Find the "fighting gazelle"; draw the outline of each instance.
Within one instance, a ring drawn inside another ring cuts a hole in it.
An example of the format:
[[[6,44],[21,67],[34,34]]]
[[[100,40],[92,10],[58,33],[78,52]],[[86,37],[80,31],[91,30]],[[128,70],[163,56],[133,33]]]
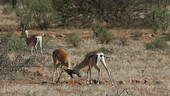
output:
[[[64,50],[60,49],[55,49],[57,50],[54,50],[52,54],[53,58],[53,63],[54,61],[53,68],[53,82],[55,82],[56,75],[55,77],[57,71],[58,77],[58,81],[56,82],[59,82],[59,80],[63,71],[65,70],[67,73],[71,73],[68,71],[71,70],[72,64],[71,66],[71,61],[70,57]],[[61,72],[59,77],[59,73],[57,69],[58,69],[60,65],[61,67],[62,68],[63,66],[68,67],[66,69],[62,69]]]
[[[29,35],[28,37],[29,34],[28,30],[24,29],[23,29],[21,34],[25,39],[26,43],[30,48],[31,46],[31,52],[33,56],[33,50],[37,50],[38,42],[41,50],[41,55],[43,51],[42,50],[42,36],[43,38],[44,34],[35,34],[29,37]]]
[[[87,84],[91,84],[92,83],[91,74],[91,69],[94,65],[95,69],[97,69],[98,73],[98,80],[97,84],[99,84],[100,70],[98,66],[99,62],[101,62],[104,66],[106,70],[110,80],[110,81],[113,86],[113,82],[111,77],[110,72],[107,67],[105,60],[104,53],[100,51],[96,50],[97,51],[94,51],[87,53],[83,61],[71,70],[68,69],[66,72],[72,77],[72,74],[76,74],[77,76],[81,77],[80,73],[79,71],[86,66],[90,67],[89,68],[87,72],[87,78],[88,76]],[[90,74],[90,79],[89,77]]]

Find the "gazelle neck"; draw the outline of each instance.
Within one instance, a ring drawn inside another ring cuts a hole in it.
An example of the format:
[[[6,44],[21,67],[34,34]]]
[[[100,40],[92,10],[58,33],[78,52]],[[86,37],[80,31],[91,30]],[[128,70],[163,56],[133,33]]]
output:
[[[75,67],[72,69],[78,71],[86,66],[88,66],[88,61],[86,60],[84,60]]]
[[[78,71],[86,66],[88,66],[90,61],[90,57],[91,59],[95,59],[93,57],[93,52],[91,52],[87,54],[86,55],[83,61],[74,68],[74,70]]]

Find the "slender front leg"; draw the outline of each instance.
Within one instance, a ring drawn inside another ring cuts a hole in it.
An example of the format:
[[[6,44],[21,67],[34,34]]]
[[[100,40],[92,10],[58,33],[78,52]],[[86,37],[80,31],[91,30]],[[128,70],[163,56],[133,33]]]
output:
[[[43,54],[42,45],[42,37],[38,39],[41,39],[39,40],[40,42],[40,46],[41,54]]]
[[[58,83],[60,80],[60,78],[64,70],[61,70],[61,72],[58,77],[58,79],[56,83]]]
[[[105,54],[101,55],[101,61],[105,68],[108,74],[110,81],[112,85],[114,84],[111,78],[110,72],[107,67],[104,56],[104,55]]]
[[[31,47],[31,55],[34,55],[33,51],[34,49],[34,47]]]
[[[98,79],[97,83],[99,86],[99,82],[100,72],[100,70],[99,68],[96,64],[95,69],[97,69],[98,73],[98,75],[97,79]]]
[[[55,82],[56,76],[56,71],[57,73],[57,77],[58,75],[58,71],[57,70],[60,64],[58,62],[57,58],[53,58],[53,64],[54,62],[53,67],[53,84]],[[57,65],[55,64],[58,63]]]
[[[89,80],[89,70],[91,69],[88,69],[87,74],[87,79],[86,83],[89,84],[90,83]]]
[[[90,79],[90,84],[92,84],[92,80],[91,76],[92,78],[91,73],[91,64],[89,65],[90,71],[89,69]]]
[[[98,65],[101,60],[100,54],[97,54],[97,62],[95,67],[98,71],[98,79],[97,84],[99,84],[100,71],[99,67],[98,66]]]
[[[87,72],[87,84],[90,85],[92,84],[91,75],[91,66],[89,64],[89,68]]]
[[[53,67],[53,83],[55,82],[56,74],[56,70],[57,72],[56,68],[56,64],[54,64]]]
[[[88,64],[89,68],[88,70],[90,77],[88,80],[87,84],[91,85],[92,83],[91,72],[92,64],[91,66],[92,60],[92,58],[88,58],[90,59],[88,63],[90,64]],[[87,74],[88,74],[88,73],[87,72]]]
[[[39,42],[39,38],[37,38],[35,46],[35,50],[37,51],[37,47]]]
[[[55,82],[56,76],[56,71],[57,73],[57,78],[59,76],[58,67],[60,66],[59,62],[56,66],[56,64],[52,67],[54,67],[53,72],[54,70],[53,78],[53,82]]]

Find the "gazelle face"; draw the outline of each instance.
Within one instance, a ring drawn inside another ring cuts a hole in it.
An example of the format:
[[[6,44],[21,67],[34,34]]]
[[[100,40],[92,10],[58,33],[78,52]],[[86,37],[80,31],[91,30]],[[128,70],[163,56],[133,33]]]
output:
[[[73,74],[75,74],[79,77],[81,77],[80,73],[77,71],[69,69],[64,70],[66,71],[68,75],[70,75],[71,78],[73,78]]]
[[[73,72],[73,70],[69,69],[65,69],[65,71],[66,71],[68,75],[70,75],[71,78],[73,78],[73,74],[72,76]]]
[[[24,36],[28,37],[28,30],[24,29],[23,28],[21,35],[23,38]]]

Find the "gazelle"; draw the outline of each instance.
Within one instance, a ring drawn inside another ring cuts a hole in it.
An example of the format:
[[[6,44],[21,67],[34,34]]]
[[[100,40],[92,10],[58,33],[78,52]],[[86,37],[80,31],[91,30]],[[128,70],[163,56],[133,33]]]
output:
[[[41,54],[43,52],[42,49],[42,36],[43,38],[44,34],[35,34],[29,37],[28,34],[29,34],[28,30],[24,29],[23,29],[21,34],[25,39],[26,43],[30,48],[31,46],[31,52],[33,55],[33,50],[37,50],[38,42],[41,50]]]
[[[52,54],[53,58],[53,63],[54,61],[53,68],[53,82],[55,82],[56,73],[57,71],[58,76],[59,74],[57,70],[57,69],[60,65],[62,69],[63,66],[67,67],[66,71],[65,69],[64,69],[68,74],[70,69],[71,71],[71,66],[72,68],[71,64],[71,60],[69,56],[65,51],[60,49],[55,49],[57,50],[54,50]],[[60,77],[62,73],[64,71],[62,70],[60,74],[60,76],[59,75],[58,77],[58,81],[56,82],[59,82]]]
[[[91,74],[91,69],[94,65],[95,69],[97,69],[98,73],[98,80],[97,84],[99,84],[100,70],[98,66],[99,62],[101,61],[105,68],[109,77],[111,83],[113,86],[113,82],[111,78],[110,72],[107,67],[105,60],[104,53],[100,51],[93,51],[88,53],[87,53],[83,61],[75,67],[74,67],[72,71],[68,69],[66,72],[72,77],[72,74],[76,74],[77,76],[81,77],[80,73],[79,71],[86,66],[90,67],[89,68],[87,72],[87,78],[88,76],[87,84],[91,84],[92,83]],[[89,77],[90,74],[90,79]]]

